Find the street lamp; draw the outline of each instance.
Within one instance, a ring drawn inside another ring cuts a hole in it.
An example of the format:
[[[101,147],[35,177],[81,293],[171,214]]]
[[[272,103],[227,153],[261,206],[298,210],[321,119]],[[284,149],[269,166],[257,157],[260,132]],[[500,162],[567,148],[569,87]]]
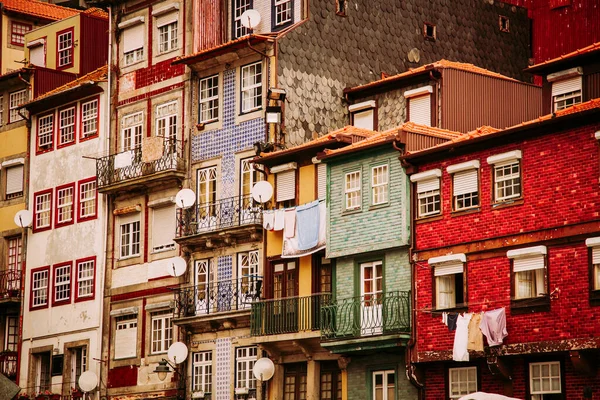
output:
[[[177,370],[175,366],[171,365],[167,360],[163,358],[162,360],[158,362],[158,364],[153,372],[157,374],[158,378],[161,382],[165,380],[168,373],[175,372],[177,373]],[[172,372],[170,368],[168,367],[174,368]]]

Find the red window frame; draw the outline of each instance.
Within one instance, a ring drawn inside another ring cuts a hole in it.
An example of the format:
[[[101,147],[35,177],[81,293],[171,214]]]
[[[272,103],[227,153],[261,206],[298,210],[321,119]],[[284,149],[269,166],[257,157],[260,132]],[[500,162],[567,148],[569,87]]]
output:
[[[55,192],[56,201],[55,202],[55,228],[66,226],[75,223],[75,214],[74,214],[77,203],[76,199],[77,193],[75,189],[75,182],[67,184],[56,187]],[[63,222],[59,222],[59,190],[65,189],[69,188],[73,189],[72,190],[71,217],[69,221]]]
[[[50,291],[51,287],[50,282],[51,277],[50,270],[50,265],[46,266],[40,267],[31,270],[30,281],[30,289],[29,287],[30,295],[30,299],[29,310],[31,311],[40,309],[44,309],[49,307],[50,299]],[[33,294],[34,274],[46,270],[48,274],[47,294],[46,299],[46,304],[42,305],[34,306],[33,301],[34,297]]]
[[[51,292],[52,306],[58,306],[72,303],[71,302],[73,297],[73,264],[72,260],[67,262],[60,263],[52,266],[52,283],[51,288],[52,288]],[[68,299],[60,300],[56,300],[56,290],[57,286],[56,283],[57,269],[63,267],[67,267],[65,266],[70,266],[69,275],[69,284],[70,286],[69,291],[69,295]]]
[[[44,231],[52,229],[53,199],[53,189],[48,189],[34,193],[33,200],[34,198],[33,205],[33,232],[35,233]],[[38,227],[37,222],[37,198],[42,195],[46,195],[46,193],[50,195],[49,221],[49,225],[42,227]]]
[[[56,69],[61,70],[69,68],[74,65],[74,44],[75,40],[74,33],[74,27],[69,28],[65,29],[56,33]],[[59,41],[60,36],[70,32],[71,34],[71,47],[69,48],[70,56],[70,63],[64,65],[60,65],[60,53],[61,51],[59,47],[60,44]]]
[[[32,30],[33,26],[32,24],[29,24],[17,21],[13,21],[11,22],[10,41],[11,45],[20,46],[20,47],[24,47],[25,40],[24,35],[28,32]],[[23,37],[23,43],[21,43],[13,41],[13,36],[15,33],[15,25],[17,25],[28,28],[27,32],[25,32],[21,35],[19,32],[18,34]]]
[[[77,186],[77,223],[95,219],[97,218],[98,210],[98,193],[97,186],[96,177],[93,177],[78,181]],[[96,188],[94,202],[94,214],[89,216],[81,216],[81,206],[82,205],[81,198],[82,193],[81,186],[91,182],[96,182]]]
[[[95,138],[99,137],[99,128],[100,123],[99,119],[100,113],[100,96],[95,96],[80,102],[79,125],[79,142],[81,142]],[[94,101],[98,102],[97,103],[96,118],[96,133],[92,135],[88,136],[83,136],[84,132],[83,127],[84,120],[83,119],[83,113],[84,109],[83,105]]]
[[[77,138],[77,128],[78,124],[77,115],[78,114],[77,107],[77,103],[73,103],[61,108],[57,110],[56,115],[56,131],[57,149],[63,148],[72,145],[76,144]],[[61,142],[62,137],[61,136],[61,127],[62,129],[61,120],[61,112],[68,110],[69,109],[73,109],[73,137],[72,141],[64,143]]]
[[[74,294],[74,302],[80,302],[87,301],[95,299],[96,272],[96,256],[92,256],[85,258],[79,259],[75,261],[75,268],[74,273],[75,277]],[[92,288],[92,292],[90,296],[79,297],[79,267],[78,269],[80,263],[88,262],[93,261],[93,271]]]
[[[49,152],[54,150],[54,146],[56,139],[55,135],[56,131],[56,119],[55,115],[54,110],[48,113],[42,114],[37,117],[36,126],[36,155],[38,155]],[[49,148],[45,149],[40,149],[40,119],[50,116],[52,114],[52,142]]]

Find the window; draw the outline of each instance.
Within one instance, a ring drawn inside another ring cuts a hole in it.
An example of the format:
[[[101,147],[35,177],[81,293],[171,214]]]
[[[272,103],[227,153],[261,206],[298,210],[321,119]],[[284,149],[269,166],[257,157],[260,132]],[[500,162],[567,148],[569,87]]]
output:
[[[31,275],[31,298],[30,309],[47,307],[48,303],[49,276],[50,272],[49,267],[44,267],[32,270]]]
[[[59,32],[57,34],[57,64],[59,68],[65,68],[73,65],[73,28],[68,29],[70,30]]]
[[[38,353],[32,356],[33,365],[36,372],[35,375],[35,392],[42,393],[47,390],[49,391],[51,388],[51,352],[43,352],[42,353]]]
[[[240,195],[242,196],[243,202],[242,207],[245,209],[251,208],[253,204],[253,201],[251,197],[251,191],[254,186],[257,182],[262,180],[263,176],[254,168],[254,164],[251,158],[242,159],[240,162]],[[295,165],[295,163],[289,166],[293,168]],[[270,171],[274,173],[273,170]]]
[[[6,328],[4,346],[4,351],[13,352],[18,352],[18,334],[19,316],[6,316]]]
[[[479,206],[479,192],[478,175],[479,161],[475,160],[459,164],[452,165],[447,168],[447,172],[453,176],[453,207],[454,211],[459,211],[477,207]]]
[[[98,136],[98,126],[99,110],[98,108],[99,102],[98,98],[93,100],[81,103],[81,127],[80,138],[81,140],[90,138]]]
[[[28,94],[27,93],[27,88],[19,91],[14,92],[9,94],[9,123],[17,122],[23,119],[23,117],[19,113],[18,107],[23,104],[27,101]]]
[[[553,394],[562,394],[561,375],[561,371],[560,362],[556,361],[551,362],[545,362],[529,363],[529,389],[531,396],[531,400],[542,400],[551,397],[544,395]]]
[[[317,194],[319,200],[325,200],[327,193],[327,164],[323,163],[316,164],[317,182]]]
[[[70,375],[72,382],[75,382],[75,384],[78,388],[80,375],[87,370],[87,346],[82,346],[69,349],[70,354],[71,368],[71,375]]]
[[[600,305],[600,237],[586,239],[585,243],[589,250],[589,271],[590,293],[590,301],[592,305]]]
[[[505,16],[501,16],[500,14],[499,19],[499,28],[501,32],[505,32],[508,33],[509,31],[509,18]]]
[[[274,28],[278,28],[291,23],[293,20],[293,0],[273,0],[273,12]]]
[[[172,239],[175,237],[176,215],[175,206],[166,206],[168,207],[154,208],[153,210],[152,239],[152,250],[154,253],[163,251],[167,251],[175,249],[175,243]]]
[[[73,222],[74,214],[74,195],[75,187],[74,183],[70,184],[56,188],[56,197],[57,201],[56,208],[56,225],[57,227],[66,225]]]
[[[4,123],[4,96],[2,95],[0,95],[0,125],[1,127]]]
[[[88,258],[76,261],[76,278],[75,301],[91,300],[95,297],[95,257]]]
[[[165,53],[177,49],[178,45],[177,41],[178,27],[178,21],[174,21],[164,25],[158,26],[159,40],[159,53]]]
[[[218,75],[214,75],[200,80],[200,123],[209,123],[218,120],[219,116],[219,82]]]
[[[24,35],[32,29],[32,25],[13,21],[11,24],[11,44],[18,46],[24,46],[25,40]]]
[[[97,202],[97,183],[95,177],[78,182],[79,189],[78,192],[79,193],[78,214],[78,222],[96,218]]]
[[[325,362],[321,362],[320,383],[320,389],[319,400],[342,400],[342,378],[341,373],[335,364]]]
[[[260,258],[258,250],[238,253],[237,268],[237,283],[240,291],[238,308],[249,308],[251,302],[258,296],[256,296],[258,288],[257,285],[257,278],[259,275]]]
[[[471,393],[477,392],[477,367],[465,367],[463,368],[451,368],[448,370],[449,376],[448,382],[449,386],[449,399],[455,399]]]
[[[116,318],[115,347],[115,352],[114,359],[120,359],[136,357],[137,353],[137,315],[125,315]]]
[[[23,196],[23,183],[24,165],[17,165],[15,166],[7,167],[5,175],[6,177],[6,186],[5,199],[7,200],[17,198]]]
[[[396,397],[395,370],[386,370],[384,371],[374,371],[372,374],[373,400],[394,400]]]
[[[37,144],[38,142],[37,151],[39,153],[48,151],[53,149],[54,129],[54,113],[38,117],[37,136]]]
[[[466,300],[466,296],[464,282],[464,265],[466,258],[464,254],[456,254],[448,256],[435,257],[428,260],[429,265],[433,267],[434,277],[434,283],[435,287],[434,291],[435,309],[448,309],[463,306]]]
[[[493,166],[494,190],[494,201],[499,203],[509,201],[516,198],[521,197],[521,178],[520,167],[521,151],[517,150],[488,157],[487,163]]]
[[[143,112],[138,112],[136,113],[127,115],[123,117],[122,122],[122,141],[123,151],[132,150],[138,148],[141,144],[142,139],[143,117]]]
[[[242,105],[241,112],[246,113],[253,111],[262,107],[262,62],[258,62],[241,67],[241,91],[242,99],[241,101]]]
[[[286,164],[275,166],[271,168],[271,173],[275,173],[276,189],[276,201],[280,206],[287,207],[296,206],[296,174],[297,164],[295,163]]]
[[[199,228],[204,228],[217,223],[209,219],[216,217],[216,206],[217,192],[216,188],[217,182],[217,166],[206,167],[208,168],[197,169],[197,189],[199,217],[201,226]]]
[[[555,79],[552,83],[552,91],[553,107],[554,111],[558,111],[582,102],[582,77],[578,73],[577,69],[565,71],[548,75],[548,80]]]
[[[348,173],[345,174],[345,210],[353,210],[361,208],[361,174],[359,170],[354,172]]]
[[[46,43],[45,38],[41,38],[33,41],[30,41],[27,46],[29,49],[29,63],[36,66],[45,67],[46,65]]]
[[[212,351],[193,353],[192,387],[192,391],[195,392],[201,391],[205,393],[212,393],[212,358],[213,356]]]
[[[388,165],[380,165],[372,168],[372,174],[371,172],[372,180],[371,184],[372,188],[372,205],[376,205],[383,204],[388,202]]]
[[[346,0],[336,0],[336,15],[345,16],[346,16],[347,2]]]
[[[436,25],[429,23],[425,22],[423,28],[423,35],[426,40],[435,41],[437,37],[437,32]]]
[[[54,291],[53,305],[65,304],[70,302],[71,294],[71,262],[66,264],[58,265],[54,266],[54,282],[53,293]]]
[[[235,388],[241,388],[256,389],[256,382],[252,370],[257,359],[258,349],[257,347],[243,347],[239,348],[236,348],[236,369]]]
[[[371,130],[375,130],[375,110],[376,104],[374,100],[363,102],[349,106],[348,109],[352,117],[352,125],[356,127]]]
[[[241,15],[247,10],[252,8],[252,0],[232,0],[233,11],[233,15],[234,19],[233,24],[233,35],[232,39],[236,39],[249,34],[249,30],[242,25],[241,20]]]
[[[64,146],[75,142],[75,106],[73,106],[59,111],[59,128],[58,147]]]
[[[172,311],[170,310],[156,312],[151,314],[151,354],[166,353],[172,342]]]
[[[441,170],[436,169],[411,175],[410,178],[411,182],[416,182],[417,204],[417,210],[418,218],[422,218],[436,215],[441,213],[440,188],[440,184]]]
[[[34,231],[39,231],[43,230],[50,229],[52,220],[51,218],[52,200],[52,189],[35,194],[34,197]]]
[[[306,363],[293,363],[284,365],[284,375],[283,398],[284,400],[307,399],[307,367]]]
[[[166,153],[171,154],[175,151],[169,151],[170,150],[174,150],[177,137],[177,109],[178,101],[171,101],[171,102],[157,106],[156,109],[156,136],[164,138],[164,141]]]
[[[407,115],[408,121],[425,126],[432,126],[432,115],[431,111],[432,105],[432,100],[433,86],[425,86],[404,92],[404,96],[407,101]]]
[[[122,259],[141,255],[140,254],[140,223],[139,216],[137,213],[136,215],[120,218],[120,258]]]
[[[513,286],[513,300],[531,299],[540,296],[545,297],[547,293],[546,272],[546,257],[547,251],[545,246],[538,246],[527,248],[507,251],[507,257],[512,260]]]
[[[20,290],[20,274],[22,263],[22,239],[20,235],[16,237],[8,238],[7,241],[7,246],[6,269],[9,275],[8,278],[8,285],[9,289]]]

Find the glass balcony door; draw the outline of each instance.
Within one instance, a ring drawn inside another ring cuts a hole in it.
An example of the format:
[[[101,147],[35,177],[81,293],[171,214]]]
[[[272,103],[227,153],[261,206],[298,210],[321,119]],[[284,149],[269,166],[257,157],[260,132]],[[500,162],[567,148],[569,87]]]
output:
[[[360,314],[361,322],[361,336],[377,335],[382,333],[383,323],[382,307],[383,293],[383,267],[381,261],[362,263],[360,267],[361,273],[361,299],[362,297]]]
[[[210,293],[210,259],[203,259],[201,260],[197,260],[195,264],[195,291],[194,295],[195,299],[195,306],[196,314],[207,314],[211,312],[212,303]]]

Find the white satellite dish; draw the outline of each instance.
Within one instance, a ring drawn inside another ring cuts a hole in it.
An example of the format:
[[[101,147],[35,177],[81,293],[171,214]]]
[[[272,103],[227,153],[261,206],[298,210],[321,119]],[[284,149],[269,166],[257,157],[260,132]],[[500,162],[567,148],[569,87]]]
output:
[[[178,208],[188,208],[194,205],[196,200],[196,196],[194,192],[190,189],[181,189],[176,195],[175,201]]]
[[[180,342],[175,342],[169,347],[167,355],[170,361],[176,364],[180,364],[186,360],[188,355],[188,348],[184,343]]]
[[[273,195],[273,188],[271,184],[267,181],[259,181],[252,187],[251,192],[252,196],[254,200],[260,203],[265,203],[271,199]]]
[[[268,381],[273,377],[274,373],[274,364],[272,360],[268,358],[264,357],[257,360],[253,368],[253,374],[256,379],[262,381]]]
[[[245,28],[252,29],[256,28],[259,24],[261,20],[261,16],[259,12],[256,10],[252,9],[248,9],[241,15],[240,19],[241,23]]]
[[[168,274],[174,277],[178,277],[182,275],[186,272],[187,267],[187,263],[186,260],[181,257],[176,257],[174,258],[168,262],[167,270]]]
[[[22,228],[31,226],[33,220],[33,216],[31,211],[30,211],[26,209],[25,210],[21,210],[16,213],[14,219],[15,224],[20,227]]]
[[[98,383],[98,378],[96,374],[92,371],[84,371],[80,376],[78,382],[79,387],[85,392],[89,392],[93,390],[97,387]]]

